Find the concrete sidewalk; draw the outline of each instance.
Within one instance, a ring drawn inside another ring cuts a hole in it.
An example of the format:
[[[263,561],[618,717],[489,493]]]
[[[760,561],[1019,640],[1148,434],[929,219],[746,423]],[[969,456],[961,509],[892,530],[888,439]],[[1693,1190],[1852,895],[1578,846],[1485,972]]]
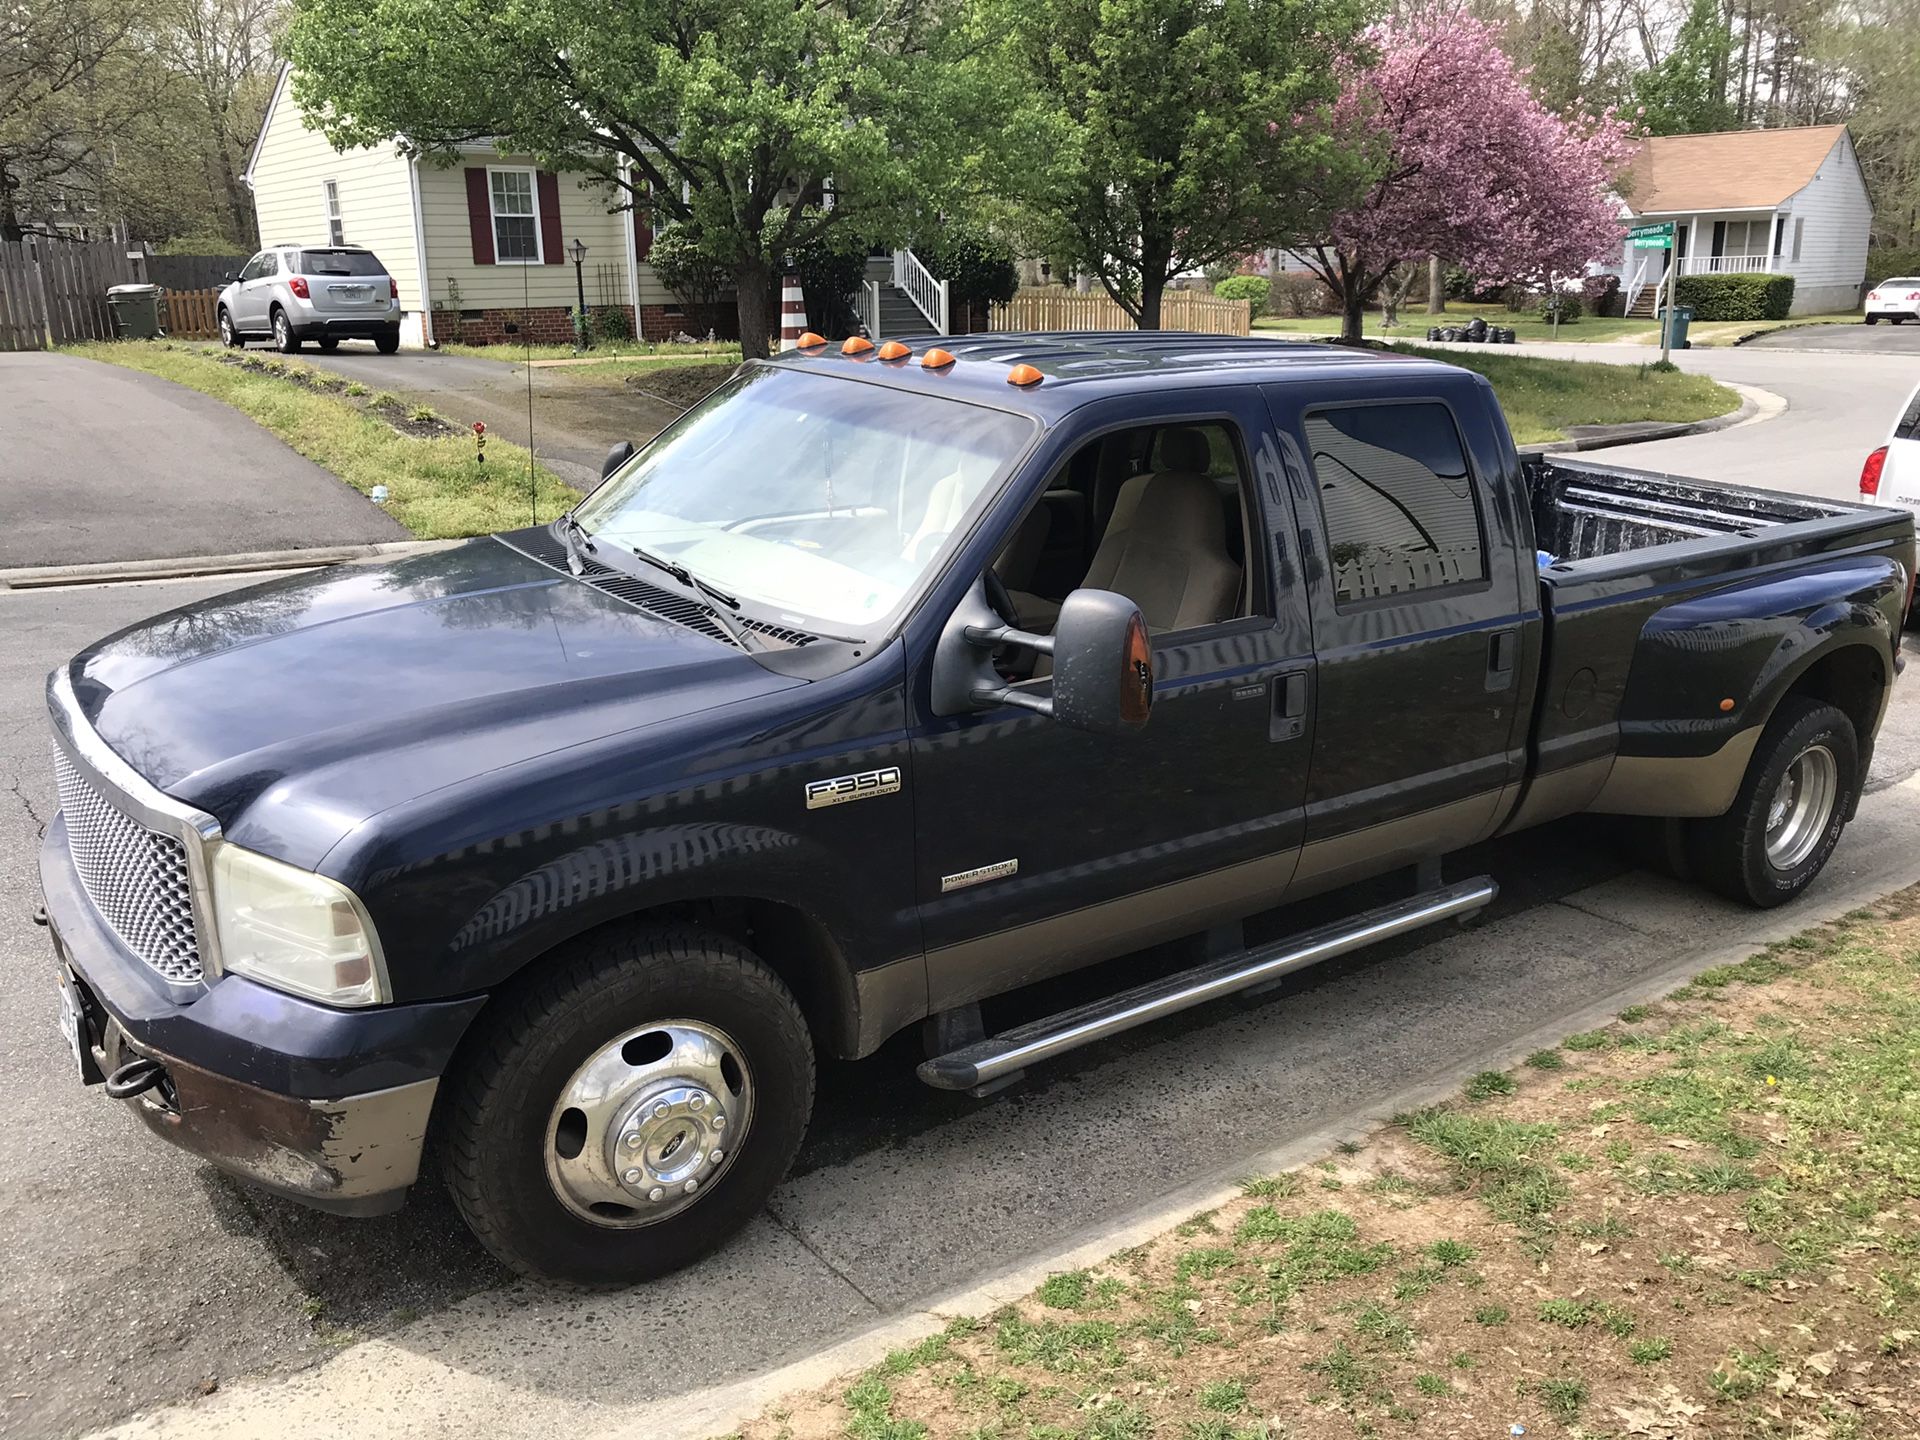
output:
[[[180,557],[216,551],[259,551],[404,541],[411,536],[391,516],[239,412],[209,396],[131,369],[60,353],[0,353],[0,568]]]

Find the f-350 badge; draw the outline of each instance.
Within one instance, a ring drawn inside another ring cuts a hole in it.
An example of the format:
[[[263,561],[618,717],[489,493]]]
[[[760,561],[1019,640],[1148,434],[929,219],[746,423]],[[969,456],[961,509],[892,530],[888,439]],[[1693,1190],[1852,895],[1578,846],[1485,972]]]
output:
[[[902,770],[895,765],[879,769],[808,782],[805,788],[806,808],[812,810],[895,793],[902,789]]]

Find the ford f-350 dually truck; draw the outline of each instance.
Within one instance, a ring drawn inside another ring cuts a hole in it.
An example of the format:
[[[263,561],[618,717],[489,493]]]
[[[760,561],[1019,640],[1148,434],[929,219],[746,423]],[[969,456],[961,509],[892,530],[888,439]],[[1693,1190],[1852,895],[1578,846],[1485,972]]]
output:
[[[1789,900],[1815,879],[1854,811],[1895,674],[1916,559],[1910,514],[1517,455],[1488,382],[1462,369],[1397,354],[1178,334],[1033,335],[826,344],[749,365],[642,449],[617,448],[601,486],[559,522],[404,558],[273,581],[151,619],[85,649],[48,680],[61,806],[42,847],[41,882],[74,1064],[161,1136],[277,1193],[352,1215],[400,1205],[431,1140],[459,1209],[494,1253],[523,1272],[583,1284],[627,1283],[688,1263],[743,1225],[784,1175],[809,1120],[817,1053],[857,1058],[923,1021],[930,1085],[983,1092],[1072,1047],[1488,903],[1492,879],[1442,880],[1439,861],[1478,841],[1581,811],[1649,817],[1666,853],[1714,890],[1758,906]],[[981,1000],[1188,935],[1199,963],[996,1035],[981,1026]],[[1402,870],[1406,897],[1301,932],[1272,911]]]

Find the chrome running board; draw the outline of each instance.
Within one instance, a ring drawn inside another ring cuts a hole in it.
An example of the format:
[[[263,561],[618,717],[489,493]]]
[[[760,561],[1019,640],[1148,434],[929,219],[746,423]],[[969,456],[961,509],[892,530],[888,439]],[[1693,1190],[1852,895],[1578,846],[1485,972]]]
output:
[[[1270,982],[1285,974],[1479,909],[1493,901],[1499,890],[1492,878],[1484,876],[1435,889],[1268,945],[1241,952],[991,1036],[926,1061],[917,1068],[920,1079],[937,1089],[966,1091],[994,1084],[1033,1064],[1195,1006]]]

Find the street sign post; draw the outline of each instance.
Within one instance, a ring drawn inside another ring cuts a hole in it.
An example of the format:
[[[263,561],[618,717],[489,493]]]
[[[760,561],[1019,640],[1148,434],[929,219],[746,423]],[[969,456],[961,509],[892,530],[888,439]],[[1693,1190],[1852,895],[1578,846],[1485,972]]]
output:
[[[1678,266],[1670,256],[1662,278],[1662,287],[1656,299],[1656,317],[1661,329],[1662,363],[1669,362],[1674,273]],[[1675,222],[1668,221],[1632,226],[1628,231],[1629,247],[1636,249],[1672,250],[1675,238]]]

